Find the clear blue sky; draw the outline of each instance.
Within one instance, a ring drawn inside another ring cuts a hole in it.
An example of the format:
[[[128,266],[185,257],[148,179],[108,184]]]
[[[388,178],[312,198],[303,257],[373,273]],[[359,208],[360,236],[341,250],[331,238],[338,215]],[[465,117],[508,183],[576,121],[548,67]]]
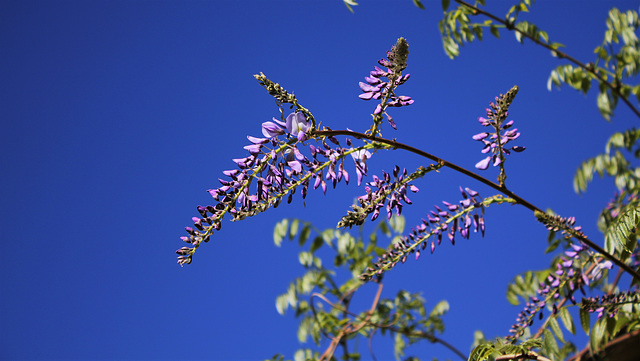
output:
[[[562,63],[537,46],[517,44],[512,34],[463,47],[461,56],[453,61],[444,56],[437,27],[441,2],[425,0],[426,12],[415,8],[410,0],[364,1],[351,14],[340,1],[19,1],[0,1],[0,148],[1,200],[0,227],[6,252],[0,264],[0,360],[61,359],[149,360],[164,359],[261,360],[279,352],[291,358],[298,347],[295,320],[290,311],[284,318],[276,312],[275,299],[302,270],[297,261],[297,245],[273,246],[273,224],[283,217],[300,217],[322,228],[334,226],[362,189],[341,186],[324,196],[312,191],[304,206],[300,200],[240,223],[226,223],[212,241],[199,249],[192,264],[181,269],[175,262],[175,250],[198,205],[211,203],[207,189],[217,187],[221,171],[233,167],[231,159],[245,156],[246,135],[260,136],[260,124],[279,114],[271,98],[251,76],[261,71],[287,88],[326,126],[365,131],[374,105],[360,100],[358,84],[401,35],[410,42],[409,79],[401,92],[416,99],[412,106],[393,110],[398,131],[385,134],[470,168],[482,158],[479,144],[470,137],[483,130],[476,121],[493,97],[517,84],[521,89],[510,112],[522,134],[518,144],[527,146],[526,152],[510,156],[508,187],[540,207],[575,216],[593,240],[602,240],[595,226],[597,213],[614,192],[610,181],[597,181],[583,197],[572,193],[572,177],[578,162],[603,150],[608,135],[637,123],[629,111],[620,106],[612,123],[606,123],[597,112],[594,95],[584,96],[568,88],[547,92],[546,82],[550,69]],[[488,208],[486,237],[441,246],[435,254],[397,268],[385,278],[385,297],[393,297],[399,287],[424,294],[430,308],[443,298],[451,302],[444,338],[467,353],[475,329],[483,329],[489,338],[506,334],[521,308],[510,306],[504,298],[507,282],[520,271],[547,266],[546,232],[524,208],[503,206]],[[637,9],[637,1],[545,1],[535,4],[532,15],[524,14],[579,59],[592,60],[592,51],[602,40],[608,5]],[[421,190],[405,213],[409,227],[441,200],[458,201],[458,185],[471,187],[488,196],[491,191],[448,170],[415,183]],[[397,152],[371,160],[371,173],[392,169],[391,161],[413,169],[421,160]],[[423,359],[455,357],[440,346],[426,344],[407,351]],[[392,348],[387,342],[375,347],[378,360],[392,359]],[[508,2],[489,0],[489,9],[504,15]],[[370,358],[365,345],[360,346],[365,360]],[[495,180],[494,168],[484,173]],[[362,295],[362,307],[371,301]]]

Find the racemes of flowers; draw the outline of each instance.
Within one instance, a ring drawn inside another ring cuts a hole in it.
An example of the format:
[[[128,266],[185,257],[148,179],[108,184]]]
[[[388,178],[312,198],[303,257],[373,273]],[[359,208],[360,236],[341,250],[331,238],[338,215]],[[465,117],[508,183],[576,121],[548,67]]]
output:
[[[191,263],[193,254],[202,242],[208,242],[214,230],[220,230],[222,218],[228,213],[234,220],[240,220],[264,211],[271,207],[277,207],[284,198],[290,203],[298,189],[304,200],[310,187],[327,192],[327,182],[334,187],[341,181],[348,183],[351,178],[344,165],[344,159],[349,155],[353,156],[359,184],[366,173],[366,155],[371,155],[366,150],[371,145],[365,145],[358,148],[343,148],[335,137],[326,137],[317,141],[317,146],[312,144],[306,145],[311,124],[303,112],[293,112],[283,121],[274,118],[262,124],[263,137],[247,136],[250,144],[244,147],[251,154],[245,158],[232,159],[238,168],[222,172],[228,179],[219,179],[221,186],[207,191],[218,204],[197,207],[200,217],[193,217],[194,227],[185,227],[188,235],[180,238],[194,247],[182,247],[177,251],[179,265]],[[327,138],[333,145],[327,144]],[[302,150],[310,155],[305,155]]]
[[[500,167],[500,175],[498,179],[502,186],[507,177],[504,168],[505,155],[510,155],[511,151],[518,152],[524,151],[525,147],[519,146],[505,147],[509,142],[518,138],[520,134],[516,128],[512,128],[515,121],[511,120],[505,123],[508,116],[508,109],[515,97],[519,89],[516,85],[506,94],[495,98],[496,102],[491,102],[489,108],[486,109],[486,118],[482,117],[477,118],[482,126],[493,128],[493,132],[487,131],[474,135],[472,138],[483,143],[482,153],[490,154],[474,166],[481,170],[486,170],[490,164]]]
[[[536,216],[541,223],[545,224],[550,231],[562,233],[567,241],[567,248],[560,257],[553,262],[550,273],[539,283],[536,290],[537,296],[531,297],[517,317],[516,322],[511,328],[507,340],[514,342],[526,334],[526,330],[533,325],[536,318],[543,319],[545,309],[549,310],[555,316],[567,301],[590,313],[596,313],[599,320],[604,314],[612,318],[625,303],[637,302],[637,291],[629,290],[630,293],[614,294],[592,297],[583,297],[581,301],[576,300],[576,290],[586,296],[585,287],[593,287],[606,277],[607,271],[613,268],[613,263],[599,254],[592,251],[582,242],[572,242],[571,239],[583,235],[581,227],[575,225],[575,217],[566,218],[559,216],[536,212]],[[544,331],[545,323],[534,338]]]
[[[402,71],[407,67],[408,45],[404,38],[400,38],[390,51],[387,52],[387,59],[382,59],[377,62],[387,69],[382,69],[376,66],[369,76],[365,78],[366,83],[360,81],[359,86],[363,93],[358,96],[364,100],[380,100],[373,113],[374,124],[370,130],[370,134],[375,135],[381,135],[379,128],[384,115],[392,128],[398,129],[393,119],[385,110],[389,107],[398,107],[411,105],[414,101],[410,96],[397,96],[394,91],[400,85],[404,84],[409,78],[410,74],[403,75]]]
[[[575,299],[575,292],[579,291],[586,296],[585,288],[602,279],[608,270],[614,265],[609,261],[589,250],[585,244],[579,243],[569,243],[568,248],[560,258],[554,262],[552,269],[556,270],[549,273],[544,280],[540,282],[536,291],[538,296],[531,297],[517,317],[516,322],[509,331],[510,335],[506,338],[512,342],[523,336],[527,328],[533,325],[536,317],[540,319],[544,317],[544,308],[548,308],[555,316],[561,307],[568,301],[575,305],[579,302]],[[590,313],[596,309],[589,309]],[[603,315],[599,313],[598,318]]]
[[[261,74],[255,76],[256,80],[274,97],[281,113],[280,118],[262,123],[261,129],[263,137],[246,136],[250,143],[243,148],[250,153],[247,157],[232,159],[237,168],[224,171],[225,179],[219,178],[221,187],[207,190],[216,204],[196,207],[200,216],[192,218],[194,226],[185,228],[187,235],[180,238],[192,247],[183,246],[176,251],[179,265],[190,264],[194,253],[201,243],[209,241],[214,231],[221,230],[221,220],[228,214],[235,221],[266,211],[269,207],[277,207],[285,197],[289,204],[298,190],[304,200],[310,187],[326,192],[328,183],[335,187],[340,182],[349,183],[350,175],[345,168],[344,159],[351,155],[354,163],[358,186],[367,172],[367,160],[372,156],[369,150],[387,147],[382,143],[368,142],[355,148],[350,138],[346,138],[347,147],[342,147],[340,142],[334,135],[323,135],[318,133],[313,115],[297,101],[296,97]],[[408,97],[396,97],[393,90],[408,80],[409,76],[402,76],[402,71],[406,66],[408,46],[402,37],[389,53],[387,59],[378,63],[388,68],[384,70],[377,67],[368,81],[376,84],[375,89],[369,89],[372,98],[381,99],[380,111],[376,110],[374,116],[384,113],[393,122],[384,109],[409,105],[414,102]],[[406,188],[418,190],[401,180],[402,185],[390,192],[390,204],[399,211],[401,207],[401,202],[406,200]],[[293,112],[284,117],[284,104],[290,104]],[[415,174],[405,179],[415,179]]]
[[[435,251],[436,245],[440,245],[444,236],[454,245],[456,234],[460,234],[462,238],[469,239],[471,232],[480,232],[484,238],[485,230],[484,210],[487,206],[494,203],[515,203],[515,200],[498,195],[493,197],[481,198],[477,192],[471,189],[459,187],[462,197],[458,205],[443,201],[444,208],[436,205],[433,209],[421,223],[411,229],[411,233],[401,238],[399,242],[394,243],[388,251],[380,256],[377,261],[360,275],[361,280],[368,281],[395,267],[399,263],[405,263],[409,254],[414,254],[417,261],[422,253],[428,246],[431,253]]]
[[[378,217],[380,213],[380,209],[384,207],[387,213],[387,218],[390,219],[394,210],[397,215],[401,215],[403,204],[413,204],[407,195],[407,190],[414,193],[419,191],[418,187],[408,183],[414,180],[421,177],[428,172],[442,167],[438,165],[432,165],[427,168],[421,166],[413,173],[408,176],[405,168],[401,173],[399,167],[395,166],[393,173],[393,183],[390,174],[384,171],[382,177],[372,175],[372,181],[365,186],[365,190],[366,194],[357,198],[358,205],[352,205],[352,211],[348,211],[347,215],[342,217],[337,226],[338,228],[351,227],[355,225],[360,225],[364,223],[368,215],[372,214],[370,221],[375,221]],[[377,188],[372,191],[372,187]]]

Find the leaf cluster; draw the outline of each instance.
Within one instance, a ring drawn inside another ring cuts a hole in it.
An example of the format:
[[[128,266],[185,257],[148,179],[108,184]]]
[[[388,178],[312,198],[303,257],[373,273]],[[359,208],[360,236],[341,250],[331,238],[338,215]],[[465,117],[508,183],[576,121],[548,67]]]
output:
[[[358,324],[363,325],[356,332],[344,336],[340,341],[345,350],[341,359],[357,361],[361,357],[359,351],[346,348],[346,342],[355,342],[359,338],[371,340],[378,330],[382,336],[390,336],[394,343],[394,353],[398,359],[404,355],[408,346],[422,340],[438,342],[437,334],[441,334],[445,328],[442,318],[450,308],[446,301],[440,301],[428,312],[425,306],[426,302],[419,294],[401,290],[392,298],[381,297],[369,310],[357,312],[350,310],[352,299],[363,284],[357,277],[372,260],[387,250],[378,246],[380,236],[391,244],[404,231],[405,221],[402,216],[394,216],[388,221],[380,222],[365,240],[360,229],[357,236],[350,232],[333,229],[318,230],[310,223],[295,219],[284,219],[275,226],[273,235],[275,244],[280,247],[284,241],[296,241],[302,249],[299,253],[298,259],[305,273],[291,282],[285,292],[276,298],[276,308],[283,316],[287,309],[292,309],[299,320],[298,339],[303,344],[310,338],[317,347],[323,339],[335,340],[346,326]],[[318,360],[317,353],[312,356],[310,348],[296,351],[295,360],[311,357]],[[374,282],[382,290],[382,278]],[[281,355],[276,355],[273,359],[280,359]],[[333,262],[322,261],[332,259]]]

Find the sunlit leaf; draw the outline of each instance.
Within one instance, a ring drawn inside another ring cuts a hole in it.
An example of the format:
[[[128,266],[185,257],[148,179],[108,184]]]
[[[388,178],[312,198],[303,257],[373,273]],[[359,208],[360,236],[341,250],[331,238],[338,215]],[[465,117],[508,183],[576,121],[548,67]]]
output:
[[[573,321],[573,319],[571,315],[568,311],[566,307],[564,307],[559,310],[559,316],[563,323],[566,329],[570,332],[575,335],[575,325]]]

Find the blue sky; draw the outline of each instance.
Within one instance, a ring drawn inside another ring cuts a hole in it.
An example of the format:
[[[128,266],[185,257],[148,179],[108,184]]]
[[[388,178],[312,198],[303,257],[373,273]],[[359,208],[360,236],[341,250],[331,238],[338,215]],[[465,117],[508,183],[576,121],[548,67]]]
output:
[[[410,0],[362,1],[352,15],[340,1],[22,1],[0,1],[0,105],[2,113],[0,172],[2,176],[0,225],[8,255],[3,256],[0,303],[0,359],[79,359],[138,360],[171,359],[251,360],[269,358],[278,351],[290,358],[298,347],[296,322],[290,311],[284,318],[276,312],[275,299],[301,271],[295,243],[276,248],[271,237],[274,224],[283,217],[300,217],[322,228],[333,227],[362,189],[342,185],[325,196],[312,191],[304,206],[301,200],[239,223],[226,222],[212,241],[199,249],[192,264],[181,269],[175,262],[175,250],[183,245],[179,238],[199,205],[212,202],[205,190],[217,187],[221,171],[233,167],[231,159],[245,156],[246,135],[260,136],[260,124],[279,114],[271,98],[251,77],[260,71],[295,94],[324,126],[366,131],[374,104],[360,100],[358,84],[401,35],[411,44],[407,71],[413,75],[400,92],[416,99],[412,106],[393,110],[398,130],[384,134],[469,168],[482,158],[479,144],[470,137],[482,130],[476,120],[494,97],[517,84],[521,89],[510,112],[522,134],[518,143],[528,150],[509,157],[507,186],[537,206],[575,217],[594,241],[602,238],[595,226],[597,213],[614,192],[611,182],[597,180],[582,197],[572,191],[572,177],[579,162],[602,151],[609,134],[635,125],[632,113],[620,106],[612,123],[605,122],[596,110],[595,95],[584,96],[568,88],[548,92],[545,85],[551,68],[564,63],[537,46],[517,44],[511,33],[463,47],[461,57],[452,61],[443,54],[437,23],[441,15],[440,1],[425,1],[426,12],[415,8]],[[387,276],[384,296],[392,297],[399,288],[422,293],[431,308],[442,298],[451,302],[443,338],[466,353],[477,328],[490,337],[505,335],[521,308],[510,306],[504,297],[507,283],[520,271],[547,266],[546,231],[523,207],[489,207],[486,236],[439,247],[435,254],[399,267]],[[637,1],[544,1],[539,1],[523,18],[535,23],[579,59],[591,61],[593,49],[602,41],[608,7],[637,8]],[[441,200],[458,201],[458,185],[470,187],[487,196],[494,192],[448,170],[416,182],[421,191],[404,213],[410,226]],[[398,164],[413,169],[422,160],[397,152],[371,159],[371,174]],[[443,348],[429,344],[407,350],[423,359],[455,357]],[[393,359],[391,344],[382,342],[375,349],[378,360]],[[489,0],[489,10],[503,15],[509,3]],[[496,170],[485,171],[486,176],[495,180]],[[370,357],[365,347],[361,347],[365,361]],[[369,304],[365,290],[361,303]]]

